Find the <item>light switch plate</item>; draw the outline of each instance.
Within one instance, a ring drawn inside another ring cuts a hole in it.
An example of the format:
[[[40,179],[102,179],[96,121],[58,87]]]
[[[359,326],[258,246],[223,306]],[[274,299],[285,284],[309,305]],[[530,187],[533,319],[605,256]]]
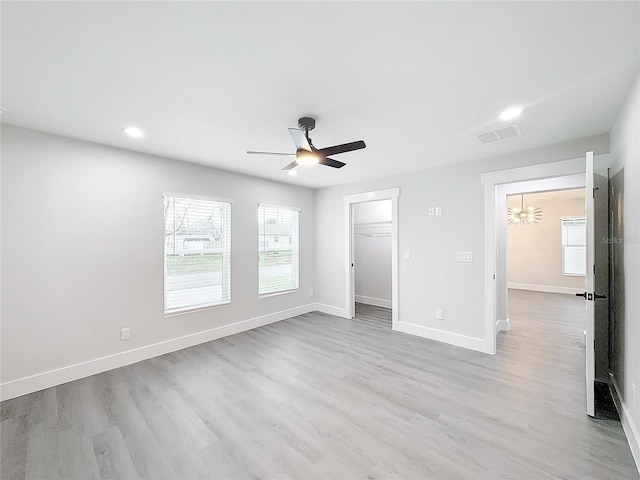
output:
[[[457,252],[457,261],[460,262],[466,262],[470,263],[474,261],[473,260],[472,252]]]
[[[409,250],[405,250],[404,253],[404,259],[406,260],[410,260],[411,258],[411,251]]]

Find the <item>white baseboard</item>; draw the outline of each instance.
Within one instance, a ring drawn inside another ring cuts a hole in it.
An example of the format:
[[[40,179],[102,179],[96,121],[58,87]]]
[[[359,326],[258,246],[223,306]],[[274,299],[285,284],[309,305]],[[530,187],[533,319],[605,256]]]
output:
[[[342,307],[337,307],[329,305],[318,303],[313,304],[314,310],[324,313],[336,316],[343,318],[349,318],[346,312],[346,309]]]
[[[391,300],[387,300],[378,298],[359,295],[355,295],[355,302],[359,303],[376,306],[386,308],[392,308],[392,304]]]
[[[563,294],[574,295],[578,293],[584,292],[585,288],[578,288],[555,286],[542,285],[528,284],[508,282],[508,289],[526,290],[543,292],[554,293],[559,293]]]
[[[484,339],[476,338],[432,328],[404,322],[400,321],[396,329],[397,331],[414,335],[449,344],[485,353],[487,353]]]
[[[640,437],[637,429],[633,422],[630,414],[626,407],[620,394],[620,390],[614,376],[610,373],[611,382],[614,388],[614,391],[612,396],[618,412],[621,422],[624,431],[638,470],[640,474]]]
[[[249,319],[161,342],[64,367],[0,384],[0,400],[5,400],[110,370],[168,353],[252,329],[316,310],[316,304],[305,305]]]
[[[510,319],[508,318],[505,320],[497,320],[496,323],[496,334],[500,333],[502,331],[506,331],[507,333],[510,329]]]

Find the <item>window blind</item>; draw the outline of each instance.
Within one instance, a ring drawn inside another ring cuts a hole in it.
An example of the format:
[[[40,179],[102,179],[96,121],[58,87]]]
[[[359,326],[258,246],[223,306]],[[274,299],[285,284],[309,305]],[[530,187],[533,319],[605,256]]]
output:
[[[165,314],[173,313],[230,302],[231,278],[231,203],[195,198],[164,196],[165,233],[164,256],[164,280]]]
[[[259,294],[267,294],[299,289],[299,209],[259,204],[258,210],[259,279]]]
[[[582,276],[586,274],[586,223],[584,218],[574,218],[572,219],[562,219],[562,274],[567,275],[578,275]]]

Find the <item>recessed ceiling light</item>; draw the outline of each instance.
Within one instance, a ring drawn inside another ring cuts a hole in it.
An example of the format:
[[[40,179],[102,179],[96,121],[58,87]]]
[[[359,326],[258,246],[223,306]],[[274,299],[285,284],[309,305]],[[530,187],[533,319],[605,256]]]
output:
[[[509,108],[505,110],[501,113],[500,118],[503,120],[510,120],[517,117],[522,114],[522,108],[518,107],[512,107],[514,108]]]
[[[139,138],[144,136],[144,132],[140,129],[136,127],[126,127],[121,129],[128,135],[135,138]]]
[[[289,170],[288,173],[288,175],[294,177],[298,175],[298,171],[294,170]]]

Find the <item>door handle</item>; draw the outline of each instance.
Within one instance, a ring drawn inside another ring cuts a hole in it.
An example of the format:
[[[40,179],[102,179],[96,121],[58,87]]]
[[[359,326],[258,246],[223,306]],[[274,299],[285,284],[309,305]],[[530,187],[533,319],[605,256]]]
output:
[[[605,295],[600,295],[594,292],[595,293],[589,293],[585,292],[583,293],[576,293],[575,295],[579,297],[583,297],[586,300],[592,301],[598,299],[605,299],[608,297]]]

